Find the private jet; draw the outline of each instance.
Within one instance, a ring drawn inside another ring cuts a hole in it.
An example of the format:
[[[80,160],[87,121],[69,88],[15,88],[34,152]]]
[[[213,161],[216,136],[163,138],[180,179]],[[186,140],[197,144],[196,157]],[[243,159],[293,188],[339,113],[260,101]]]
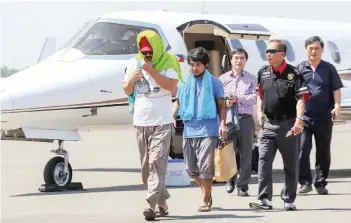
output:
[[[255,75],[259,68],[267,63],[265,53],[267,42],[271,37],[286,40],[287,46],[286,61],[294,66],[306,58],[304,42],[309,36],[320,35],[325,42],[323,59],[329,61],[336,67],[345,86],[342,91],[342,107],[351,107],[351,24],[328,21],[315,21],[280,18],[252,17],[244,16],[187,13],[171,12],[163,10],[154,11],[128,11],[106,14],[88,20],[66,44],[52,55],[34,65],[3,80],[0,85],[1,105],[1,140],[18,140],[38,142],[57,142],[59,146],[51,151],[57,155],[48,161],[44,168],[43,178],[46,184],[56,185],[61,188],[67,188],[72,180],[73,173],[68,154],[63,145],[64,141],[80,141],[79,129],[83,127],[107,126],[132,124],[132,116],[129,112],[127,98],[122,89],[123,79],[128,60],[137,54],[136,35],[147,28],[156,31],[164,40],[165,50],[176,55],[180,62],[183,79],[189,74],[189,66],[186,62],[186,55],[190,49],[201,46],[207,49],[210,55],[209,71],[217,77],[231,69],[229,54],[233,49],[241,47],[247,50],[249,57],[246,69]],[[176,138],[172,138],[171,158],[182,157],[181,134]]]

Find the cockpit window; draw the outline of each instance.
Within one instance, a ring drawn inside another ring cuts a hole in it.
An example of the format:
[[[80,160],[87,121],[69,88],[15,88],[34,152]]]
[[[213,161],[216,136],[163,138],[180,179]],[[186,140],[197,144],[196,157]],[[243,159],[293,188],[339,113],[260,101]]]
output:
[[[112,23],[104,22],[99,22],[92,27],[89,31],[73,48],[77,49],[86,54],[91,55],[117,55],[136,54],[138,51],[136,40],[138,33],[147,29],[150,29],[158,33],[156,30],[150,28],[134,26],[129,25]],[[168,50],[168,45],[165,40],[165,49]]]
[[[232,39],[231,38],[230,43],[233,49],[243,48],[242,44],[241,44],[240,40],[234,39]]]
[[[339,50],[336,44],[332,41],[328,41],[328,47],[332,58],[335,63],[339,64],[341,62],[341,58]]]
[[[295,61],[295,54],[292,46],[290,42],[286,40],[285,42],[287,47],[286,58],[287,56],[287,58],[290,62]]]
[[[94,19],[92,20],[91,20],[85,23],[84,24],[78,31],[78,32],[74,34],[75,35],[60,48],[65,48],[70,47],[87,31],[96,21],[98,19]]]
[[[260,56],[262,60],[267,61],[266,55],[266,51],[267,47],[266,42],[262,40],[256,40],[255,42],[257,47],[259,51]]]

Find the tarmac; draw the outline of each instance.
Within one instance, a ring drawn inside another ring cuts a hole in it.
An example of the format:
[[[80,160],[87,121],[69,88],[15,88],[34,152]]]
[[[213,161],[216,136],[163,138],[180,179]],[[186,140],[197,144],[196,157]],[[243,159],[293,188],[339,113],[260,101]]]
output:
[[[135,138],[131,126],[124,126],[119,128],[101,129],[94,131],[82,130],[81,135],[83,140],[79,142],[64,142],[64,148],[70,152],[70,160],[73,170],[73,182],[82,182],[85,190],[81,191],[57,192],[46,193],[38,191],[39,186],[44,183],[43,178],[43,170],[47,161],[55,155],[49,151],[58,148],[56,144],[45,143],[10,141],[1,141],[1,222],[6,223],[63,223],[114,223],[145,222],[142,212],[147,205],[145,199],[146,189],[141,180],[138,151]],[[214,184],[213,193],[213,207],[211,212],[203,213],[197,212],[201,194],[200,189],[194,184],[188,187],[173,187],[168,189],[172,197],[168,200],[170,216],[156,219],[161,222],[194,222],[211,223],[234,222],[261,222],[288,223],[292,222],[345,223],[351,223],[351,123],[334,125],[332,147],[332,161],[328,187],[330,195],[317,195],[315,190],[307,195],[297,195],[296,204],[298,209],[294,212],[287,212],[283,210],[283,202],[280,198],[280,193],[284,180],[281,157],[278,152],[274,163],[273,210],[267,211],[257,211],[249,208],[249,202],[255,200],[257,195],[257,175],[253,173],[249,188],[250,197],[237,197],[236,190],[231,194],[226,193],[224,184]],[[312,150],[310,163],[314,164],[315,150]]]

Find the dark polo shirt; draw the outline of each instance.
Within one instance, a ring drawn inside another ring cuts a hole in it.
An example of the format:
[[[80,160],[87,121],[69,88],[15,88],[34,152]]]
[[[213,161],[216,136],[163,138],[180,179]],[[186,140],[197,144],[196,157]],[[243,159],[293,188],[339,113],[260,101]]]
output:
[[[322,60],[314,72],[309,62],[305,60],[303,69],[301,69],[301,73],[303,76],[311,93],[311,98],[306,102],[305,107],[305,111],[304,118],[308,120],[314,120],[327,119],[331,118],[331,111],[334,105],[333,94],[332,92],[339,89],[343,87],[342,82],[338,73],[333,65],[323,60]]]

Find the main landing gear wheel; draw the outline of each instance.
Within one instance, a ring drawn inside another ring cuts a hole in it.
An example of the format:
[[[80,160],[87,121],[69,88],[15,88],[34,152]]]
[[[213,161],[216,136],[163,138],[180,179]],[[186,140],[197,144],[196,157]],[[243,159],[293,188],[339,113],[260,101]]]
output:
[[[68,162],[68,170],[69,171],[65,172],[65,161],[63,157],[57,156],[49,160],[45,166],[44,171],[44,182],[47,184],[55,185],[62,188],[67,189],[71,183],[72,177],[72,169],[70,164]]]
[[[45,184],[41,185],[39,189],[40,192],[51,192],[67,190],[83,190],[83,186],[81,182],[72,183],[73,172],[71,166],[69,162],[69,155],[67,151],[63,149],[63,141],[59,139],[59,149],[50,151],[58,155],[49,160],[45,166],[43,175]]]

